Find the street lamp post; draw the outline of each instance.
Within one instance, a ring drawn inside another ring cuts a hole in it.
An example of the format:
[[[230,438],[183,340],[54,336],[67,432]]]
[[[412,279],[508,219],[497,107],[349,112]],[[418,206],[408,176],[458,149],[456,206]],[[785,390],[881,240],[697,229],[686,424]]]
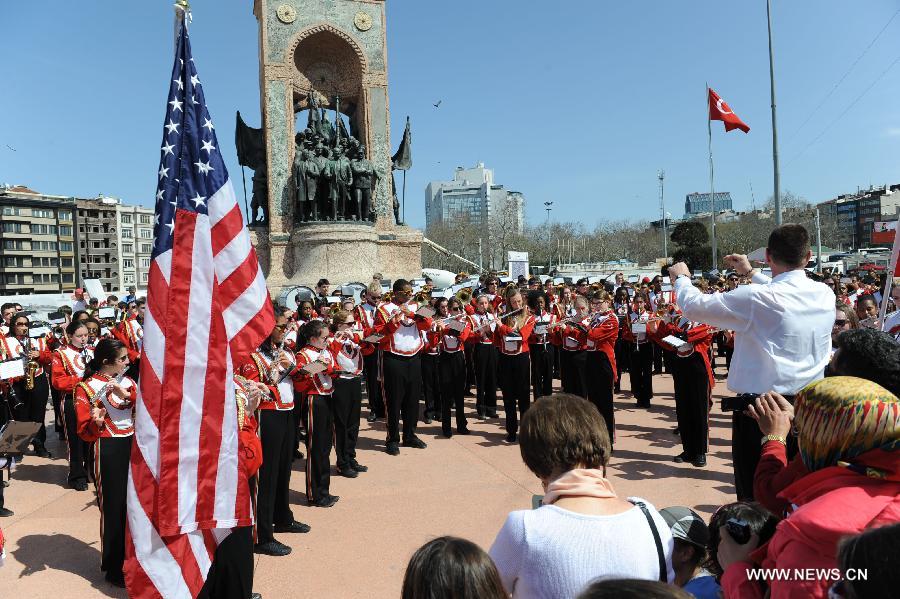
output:
[[[545,201],[544,203],[545,209],[547,213],[547,236],[548,234],[547,245],[549,254],[548,271],[549,272],[552,265],[552,252],[549,251],[550,247],[551,232],[550,229],[550,215],[552,208],[554,202],[550,201]]]
[[[662,230],[663,252],[666,262],[668,258],[667,243],[667,220],[664,201],[664,183],[665,173],[663,169],[658,172],[659,187],[660,207],[662,222]]]

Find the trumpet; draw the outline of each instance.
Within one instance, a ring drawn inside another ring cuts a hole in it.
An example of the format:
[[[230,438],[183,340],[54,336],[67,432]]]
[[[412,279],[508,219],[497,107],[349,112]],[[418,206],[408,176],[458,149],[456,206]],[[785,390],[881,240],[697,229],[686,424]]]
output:
[[[466,287],[459,290],[455,295],[456,298],[465,305],[471,301],[472,297],[472,287]]]

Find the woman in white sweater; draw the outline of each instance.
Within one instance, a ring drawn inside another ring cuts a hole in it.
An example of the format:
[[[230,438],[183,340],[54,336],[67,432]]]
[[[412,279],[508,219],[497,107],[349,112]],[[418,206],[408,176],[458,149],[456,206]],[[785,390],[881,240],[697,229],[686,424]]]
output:
[[[593,405],[578,396],[558,394],[537,400],[523,416],[520,433],[520,450],[524,463],[541,481],[546,492],[541,508],[511,512],[489,552],[497,566],[506,589],[515,598],[569,599],[575,597],[590,582],[599,578],[629,578],[672,582],[674,578],[671,562],[673,541],[669,527],[653,506],[638,498],[619,499],[605,475],[611,447],[604,421]]]

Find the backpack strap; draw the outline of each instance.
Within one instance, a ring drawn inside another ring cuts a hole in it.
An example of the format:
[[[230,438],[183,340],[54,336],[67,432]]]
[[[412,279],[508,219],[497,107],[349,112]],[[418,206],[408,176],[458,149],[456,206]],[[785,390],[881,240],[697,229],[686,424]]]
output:
[[[640,508],[646,518],[651,530],[654,540],[656,546],[659,564],[659,580],[664,583],[668,583],[667,576],[667,570],[665,557],[659,532],[655,523],[646,505],[640,501],[633,501],[632,503]]]

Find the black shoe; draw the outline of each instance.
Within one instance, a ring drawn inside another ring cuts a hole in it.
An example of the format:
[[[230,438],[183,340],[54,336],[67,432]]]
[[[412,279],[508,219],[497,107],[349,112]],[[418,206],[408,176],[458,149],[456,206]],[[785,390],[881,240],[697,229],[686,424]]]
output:
[[[9,481],[0,481],[0,486],[2,486],[4,488],[9,487]]]
[[[360,464],[354,459],[352,459],[349,464],[352,469],[359,473],[367,472],[369,468]]]
[[[110,584],[116,587],[121,588],[125,588],[125,583],[124,576],[120,573],[117,575],[113,575],[107,574],[104,579]]]
[[[705,467],[707,463],[706,456],[705,454],[700,454],[692,461],[692,465],[696,467]]]
[[[426,414],[427,415],[424,415],[422,422],[425,424],[430,424],[432,423],[432,419],[430,415]]]
[[[494,419],[498,418],[498,414],[496,410],[491,410],[487,412],[487,417],[493,419]]]
[[[339,475],[348,478],[357,478],[359,474],[356,470],[349,466],[347,466],[342,468],[338,467],[337,471]]]
[[[395,456],[400,454],[399,446],[400,445],[394,442],[390,442],[392,443],[387,443],[385,451],[390,455]]]
[[[477,418],[480,420],[484,420],[487,418],[484,412],[480,411],[477,414]]]
[[[13,516],[14,512],[4,507],[0,507],[0,517],[6,517]]]
[[[260,593],[254,592],[252,593],[251,594],[250,599],[262,599],[262,595]]]
[[[515,433],[508,433],[506,437],[506,441],[510,443],[513,443],[517,441],[517,434]]]
[[[673,460],[676,463],[692,462],[694,458],[686,453],[687,452],[682,452],[682,453],[674,457]]]
[[[52,457],[51,453],[48,451],[42,443],[34,443],[34,452],[37,457],[48,458]]]
[[[275,556],[285,556],[291,554],[291,548],[288,546],[281,543],[276,540],[273,540],[265,543],[256,544],[254,547],[254,553]]]
[[[309,525],[295,520],[289,524],[276,524],[274,527],[274,531],[280,533],[306,533],[310,532],[311,528]]]
[[[85,491],[88,489],[88,485],[87,481],[83,480],[79,480],[72,483],[71,487],[77,491]]]
[[[376,415],[374,413],[370,413],[367,418],[367,422],[372,423],[374,423],[377,419]]]
[[[457,433],[463,435],[468,435],[470,434],[470,430],[466,427],[458,427],[457,429]]]
[[[648,409],[652,406],[649,400],[638,400],[636,404],[638,408],[644,408]]]
[[[453,434],[452,431],[448,431],[442,431],[442,436],[445,438],[452,438]]]
[[[329,494],[315,501],[313,504],[315,507],[326,508],[332,507],[339,499],[339,496],[331,495]]]
[[[674,434],[680,436],[680,428],[676,426],[673,431]]]
[[[419,449],[423,449],[427,447],[427,444],[422,441],[418,437],[414,436],[412,438],[403,441],[403,446],[413,448]]]

